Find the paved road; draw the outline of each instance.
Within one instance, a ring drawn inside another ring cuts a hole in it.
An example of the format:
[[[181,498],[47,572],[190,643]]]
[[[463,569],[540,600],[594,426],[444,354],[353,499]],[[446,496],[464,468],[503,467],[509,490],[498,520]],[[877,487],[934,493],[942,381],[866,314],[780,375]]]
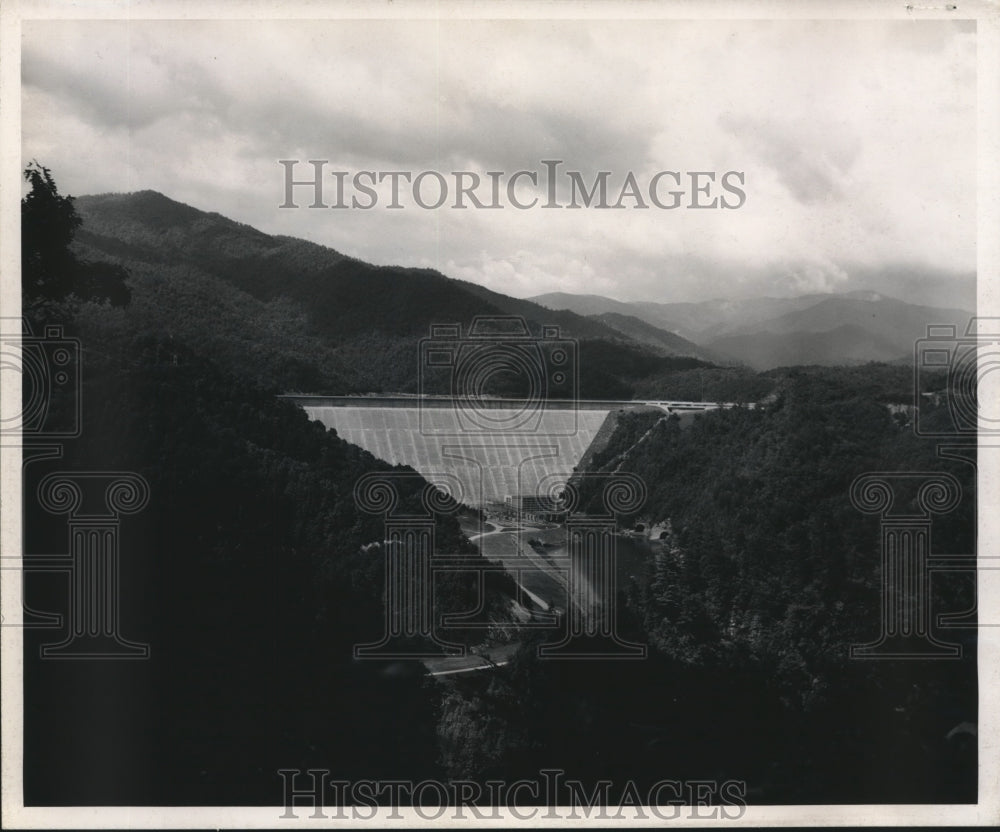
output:
[[[561,587],[565,596],[565,581],[559,578],[558,573],[537,556],[527,543],[521,545],[521,554],[516,551],[516,535],[541,531],[539,527],[529,526],[498,526],[489,522],[490,531],[469,536],[470,541],[477,544],[484,556],[502,563],[523,594],[542,610],[547,611],[552,607],[552,603],[526,587],[522,581],[521,571],[530,566],[530,571],[541,572],[557,582],[555,589]],[[517,643],[475,648],[478,653],[460,657],[441,656],[423,661],[429,675],[440,676],[481,671],[506,665],[521,645]],[[504,545],[500,539],[495,547],[483,546],[482,539],[506,536],[510,545]]]
[[[462,657],[445,657],[425,659],[423,663],[431,676],[439,676],[480,671],[496,667],[507,665],[520,647],[520,642],[487,648],[478,648],[479,655],[469,655]]]
[[[541,531],[538,527],[527,526],[505,528],[481,537],[480,549],[484,557],[501,563],[511,577],[542,610],[549,610],[552,605],[564,606],[566,594],[565,574],[545,558],[538,554],[526,541],[526,536]]]

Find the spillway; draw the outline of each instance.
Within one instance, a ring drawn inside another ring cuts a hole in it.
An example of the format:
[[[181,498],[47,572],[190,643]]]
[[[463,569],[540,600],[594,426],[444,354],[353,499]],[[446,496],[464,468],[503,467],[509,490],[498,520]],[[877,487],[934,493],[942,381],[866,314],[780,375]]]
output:
[[[464,492],[463,503],[476,506],[503,501],[509,496],[538,494],[543,478],[547,487],[568,480],[609,416],[609,406],[574,409],[550,409],[534,414],[515,409],[496,407],[477,413],[474,420],[453,405],[429,406],[407,406],[406,402],[383,406],[361,400],[358,404],[315,404],[300,402],[310,417],[335,430],[345,440],[359,446],[388,463],[411,466],[430,482],[444,482],[446,478],[458,477]]]

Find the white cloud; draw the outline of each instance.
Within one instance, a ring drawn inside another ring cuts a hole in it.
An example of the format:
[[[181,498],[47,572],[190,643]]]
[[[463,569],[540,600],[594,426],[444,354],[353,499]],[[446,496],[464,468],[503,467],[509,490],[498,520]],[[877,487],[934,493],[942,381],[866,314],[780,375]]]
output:
[[[975,265],[975,33],[945,22],[582,22],[578,21],[352,22],[33,22],[24,25],[24,154],[50,167],[64,193],[151,189],[270,231],[305,237],[373,262],[429,266],[518,296],[560,290],[659,300],[857,288],[884,280],[898,291],[909,268],[917,287],[973,272]],[[744,170],[748,202],[736,211],[457,210],[283,211],[280,158],[329,159],[331,168],[350,170],[538,170],[540,159],[557,158],[590,177],[603,168],[619,185],[631,169],[642,183],[656,170]]]

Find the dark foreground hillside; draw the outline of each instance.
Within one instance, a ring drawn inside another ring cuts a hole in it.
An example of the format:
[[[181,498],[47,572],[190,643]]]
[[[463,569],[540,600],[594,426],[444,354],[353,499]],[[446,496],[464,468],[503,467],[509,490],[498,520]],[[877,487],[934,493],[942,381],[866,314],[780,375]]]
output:
[[[435,775],[433,698],[417,673],[385,674],[385,664],[353,662],[352,646],[377,640],[382,634],[384,563],[380,551],[362,552],[362,544],[383,540],[382,520],[355,507],[353,489],[360,475],[390,467],[312,422],[299,409],[161,338],[142,337],[124,344],[100,339],[96,330],[84,329],[84,430],[61,459],[34,463],[27,470],[26,493],[34,494],[43,475],[51,471],[132,471],[148,481],[151,497],[147,510],[122,521],[121,634],[151,646],[149,660],[80,662],[38,660],[40,645],[55,641],[52,631],[26,631],[25,672],[26,802],[43,804],[272,803],[276,800],[278,767],[335,766],[351,777],[422,777]],[[28,553],[58,552],[66,549],[66,524],[29,500],[26,528]],[[27,603],[35,609],[65,609],[59,577],[31,576]],[[470,551],[454,519],[441,515],[436,537],[447,551]],[[475,607],[474,587],[460,582],[439,603],[456,611]],[[421,481],[415,477],[408,499],[418,511]]]
[[[35,334],[57,325],[70,346],[69,381],[48,386],[51,424],[80,407],[79,435],[25,453],[25,549],[29,557],[67,552],[67,517],[43,508],[39,488],[47,474],[63,470],[81,483],[82,513],[103,512],[100,476],[126,471],[149,486],[148,507],[120,521],[119,636],[150,648],[148,659],[68,661],[40,657],[40,649],[64,638],[65,629],[26,628],[24,658],[25,801],[27,805],[148,804],[274,804],[280,797],[279,768],[329,767],[346,777],[425,778],[438,773],[434,735],[436,694],[417,667],[353,661],[354,645],[378,641],[384,630],[384,520],[357,507],[354,491],[360,477],[378,472],[411,474],[401,488],[399,511],[419,513],[424,482],[415,472],[392,468],[308,419],[303,411],[277,398],[284,359],[297,356],[287,371],[322,377],[327,355],[297,349],[281,332],[262,333],[241,313],[256,308],[198,274],[177,275],[177,286],[94,264],[65,248],[79,225],[72,202],[59,196],[47,170],[29,171],[34,188],[24,208],[24,309]],[[25,609],[66,612],[67,575],[28,570]],[[474,609],[478,599],[472,576],[458,574],[438,586],[435,613]],[[477,558],[445,501],[435,520],[436,541],[448,553]],[[198,325],[219,309],[210,300],[230,298],[234,304],[224,326],[198,339]],[[490,585],[488,601],[502,604],[500,585]],[[86,284],[88,301],[81,299],[79,279],[98,278]],[[167,237],[176,216],[164,217]]]

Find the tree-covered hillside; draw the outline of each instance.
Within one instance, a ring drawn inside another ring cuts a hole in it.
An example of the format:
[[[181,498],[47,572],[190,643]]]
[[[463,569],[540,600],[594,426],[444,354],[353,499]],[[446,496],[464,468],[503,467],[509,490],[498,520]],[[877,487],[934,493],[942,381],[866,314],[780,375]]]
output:
[[[911,426],[884,405],[896,396],[896,371],[813,368],[769,375],[770,402],[754,409],[742,407],[678,419],[652,410],[619,414],[616,432],[588,470],[629,472],[642,478],[649,492],[644,505],[622,526],[657,524],[663,538],[645,545],[645,560],[619,587],[618,631],[627,640],[649,645],[650,657],[640,662],[547,662],[524,650],[513,667],[489,680],[467,679],[447,695],[439,735],[449,772],[513,778],[572,760],[567,777],[648,783],[665,778],[746,781],[751,803],[959,802],[976,798],[976,751],[958,727],[977,722],[975,629],[934,630],[940,640],[964,645],[963,658],[943,661],[852,660],[849,647],[874,641],[879,634],[882,585],[879,519],[855,509],[848,492],[856,476],[870,471],[947,472],[958,478],[964,496],[956,509],[933,519],[934,554],[972,553],[975,549],[975,479],[973,465],[938,457],[935,443],[914,436]],[[938,574],[933,579],[932,614],[964,612],[974,603],[974,574]],[[598,492],[583,479],[584,511],[602,513]],[[898,511],[905,514],[915,493],[903,495]],[[469,733],[478,739],[469,746],[460,741]]]
[[[374,266],[306,241],[269,235],[216,214],[205,213],[149,190],[133,194],[80,197],[75,203],[84,222],[73,245],[82,255],[128,269],[133,295],[133,316],[141,316],[145,330],[161,331],[199,351],[209,350],[222,365],[243,373],[251,365],[262,384],[282,386],[285,391],[321,393],[414,392],[418,390],[420,339],[429,336],[431,324],[460,324],[466,329],[476,316],[522,316],[537,337],[543,326],[559,326],[562,337],[578,339],[592,357],[583,367],[578,392],[585,397],[631,397],[641,376],[673,370],[680,358],[653,353],[614,328],[568,311],[554,311],[425,269]],[[483,392],[512,392],[501,386]]]
[[[79,384],[52,384],[51,410],[69,413],[77,396],[82,404],[79,436],[60,442],[61,455],[28,465],[25,477],[25,543],[28,554],[66,552],[66,520],[48,513],[34,495],[47,472],[134,472],[149,484],[149,507],[121,524],[120,624],[122,636],[151,646],[149,660],[78,662],[39,661],[39,646],[58,640],[59,631],[25,630],[26,803],[274,804],[278,767],[332,766],[351,776],[424,778],[436,774],[433,688],[424,683],[419,663],[356,662],[354,645],[379,641],[385,627],[384,518],[357,507],[354,487],[363,475],[407,473],[398,510],[418,515],[425,482],[410,469],[394,468],[335,435],[277,396],[283,372],[322,374],[317,357],[280,333],[269,339],[242,316],[252,307],[219,283],[172,265],[156,274],[130,275],[132,303],[116,307],[73,290],[41,296],[38,282],[24,281],[24,306],[36,334],[57,323],[64,337],[79,339]],[[434,613],[472,611],[478,604],[476,575],[460,572],[437,584]],[[26,603],[34,610],[65,610],[66,585],[54,577],[28,575]],[[449,511],[434,515],[438,551],[479,559]],[[222,328],[202,335],[186,315],[202,321],[219,309],[216,300],[234,302]],[[489,583],[486,615],[504,616],[503,580]],[[41,181],[53,203],[73,216],[73,201],[60,201],[52,181]],[[451,630],[451,641],[481,639],[483,633]],[[288,314],[287,304],[273,303],[274,315]],[[73,234],[48,242],[54,250]]]
[[[24,210],[65,233],[26,237],[42,253],[25,268],[24,306],[37,334],[53,323],[81,343],[81,434],[60,444],[60,456],[30,461],[24,472],[26,551],[65,554],[68,528],[32,498],[48,472],[137,472],[151,487],[150,507],[120,524],[122,635],[151,646],[148,662],[39,661],[39,646],[56,640],[52,630],[25,629],[26,803],[273,805],[280,795],[279,768],[329,768],[333,779],[536,779],[543,768],[558,767],[589,784],[705,779],[746,781],[748,802],[956,802],[976,799],[976,748],[954,727],[977,722],[975,631],[938,633],[966,647],[961,661],[851,661],[848,647],[877,637],[881,586],[879,520],[855,510],[847,494],[854,477],[869,471],[947,471],[964,489],[959,507],[934,521],[934,553],[974,552],[974,466],[942,457],[911,429],[912,369],[901,365],[784,368],[763,373],[651,352],[569,312],[530,321],[559,324],[579,342],[582,395],[754,403],[677,420],[653,409],[616,413],[615,433],[588,461],[591,470],[632,472],[647,484],[647,501],[622,527],[657,524],[664,536],[638,546],[618,588],[618,633],[650,648],[644,662],[545,661],[527,635],[512,663],[486,671],[428,679],[419,662],[355,662],[352,648],[383,634],[385,531],[380,517],[358,510],[353,489],[361,476],[391,469],[277,397],[286,392],[417,390],[418,343],[432,321],[468,322],[474,314],[529,314],[530,305],[426,271],[371,267],[320,247],[267,235],[152,194],[80,200],[82,226],[49,177],[40,174]],[[934,577],[934,613],[962,611],[973,604],[974,575]],[[472,610],[479,599],[471,572],[440,581],[435,612]],[[33,610],[65,610],[65,577],[27,575],[26,604]],[[481,563],[450,512],[434,518],[439,549]],[[485,618],[510,622],[512,585],[502,575],[488,582]],[[75,387],[53,386],[52,413],[71,414]],[[402,509],[416,509],[424,482],[414,475],[404,489]],[[928,399],[925,425],[947,419],[946,405]],[[482,632],[454,630],[450,639],[472,643]],[[943,378],[920,375],[925,390],[939,391]],[[55,262],[68,267],[53,283]]]

